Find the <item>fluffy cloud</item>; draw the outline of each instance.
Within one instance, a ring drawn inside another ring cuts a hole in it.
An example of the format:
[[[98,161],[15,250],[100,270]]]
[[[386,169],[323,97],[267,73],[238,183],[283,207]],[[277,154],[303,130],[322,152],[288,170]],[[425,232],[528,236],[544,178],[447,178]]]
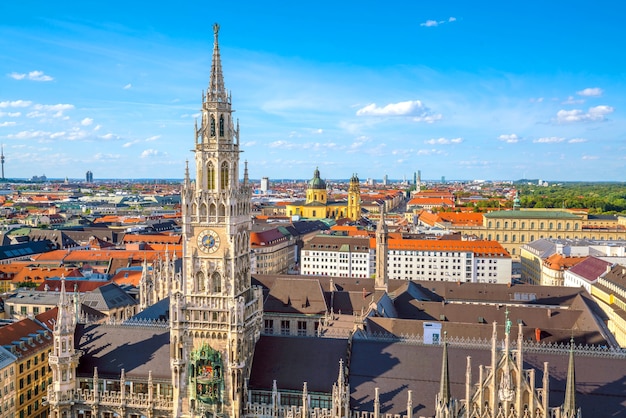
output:
[[[460,138],[456,138],[450,139],[444,138],[432,139],[425,141],[426,144],[433,145],[444,145],[455,144],[459,144],[463,142],[463,139],[459,137]]]
[[[32,71],[28,73],[18,73],[14,72],[8,75],[12,78],[16,80],[21,80],[25,79],[33,81],[50,81],[54,80],[52,76],[45,75],[43,71]]]
[[[58,118],[63,118],[65,111],[74,109],[74,105],[68,104],[63,104],[47,105],[37,104],[33,106],[34,111],[27,114],[27,117],[33,118],[36,117],[42,117],[47,116],[52,113],[51,117]]]
[[[154,135],[156,136],[152,136],[145,139],[146,142],[150,142],[158,140],[161,136],[159,135]]]
[[[0,117],[17,117],[21,116],[21,112],[0,112]]]
[[[132,84],[128,83],[130,84],[125,85],[123,88],[123,89],[127,90],[132,88]]]
[[[532,143],[560,143],[565,141],[565,138],[561,137],[542,137],[532,141],[534,142]]]
[[[592,88],[586,88],[582,90],[577,92],[578,95],[586,97],[598,97],[602,95],[603,93],[603,89],[596,87]]]
[[[4,101],[0,102],[0,108],[19,107],[27,107],[31,105],[32,103],[31,101],[17,100],[15,101]]]
[[[585,156],[582,156],[582,160],[597,160],[600,158],[597,156],[587,155],[583,155]]]
[[[498,140],[508,143],[515,143],[519,142],[520,138],[518,135],[514,134],[503,134],[498,137]]]
[[[140,156],[142,158],[151,158],[161,156],[163,155],[163,153],[157,150],[153,149],[147,149],[143,151]]]
[[[434,113],[419,100],[414,100],[388,104],[382,107],[377,106],[375,103],[370,104],[360,109],[356,113],[357,116],[372,116],[395,117],[395,116],[410,117],[414,121],[431,123],[442,118],[441,114]]]
[[[580,109],[566,110],[560,110],[557,112],[556,123],[596,122],[606,120],[606,116],[614,111],[614,107],[602,105],[589,108],[587,113]]]
[[[13,126],[17,123],[16,122],[6,121],[4,122],[0,122],[0,127],[4,127]]]
[[[85,118],[80,122],[82,126],[89,126],[93,123],[93,119],[91,118]]]
[[[567,141],[567,142],[572,144],[575,143],[583,143],[587,142],[587,139],[581,138],[573,138]]]
[[[451,17],[446,20],[439,20],[441,21],[433,20],[428,20],[422,23],[420,23],[420,26],[425,27],[435,27],[446,23],[455,22],[457,19],[455,17]]]

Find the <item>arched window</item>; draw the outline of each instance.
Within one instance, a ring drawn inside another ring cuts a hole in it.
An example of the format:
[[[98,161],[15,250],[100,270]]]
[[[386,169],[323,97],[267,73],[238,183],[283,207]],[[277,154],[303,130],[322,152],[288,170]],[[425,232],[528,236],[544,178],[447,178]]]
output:
[[[221,166],[220,175],[220,189],[224,189],[228,188],[229,181],[228,166],[227,162],[223,162]]]
[[[219,127],[219,134],[222,138],[224,135],[224,119],[223,115],[220,116]]]
[[[210,190],[214,190],[216,185],[215,184],[215,169],[212,163],[213,162],[209,162],[207,168],[207,177],[208,175],[207,182],[208,180],[207,188]]]
[[[213,115],[211,115],[210,124],[210,134],[213,138],[215,136],[216,128],[215,123],[215,119]]]
[[[212,276],[212,280],[213,290],[214,293],[221,293],[221,285],[222,285],[221,281],[221,277],[219,273],[215,272]]]
[[[205,279],[204,275],[201,271],[196,274],[196,287],[197,291],[201,292],[205,291]]]

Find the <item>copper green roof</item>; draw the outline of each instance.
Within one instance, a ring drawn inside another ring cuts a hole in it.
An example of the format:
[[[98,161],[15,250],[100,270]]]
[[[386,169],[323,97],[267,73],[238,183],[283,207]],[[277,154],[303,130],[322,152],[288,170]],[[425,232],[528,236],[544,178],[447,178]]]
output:
[[[559,219],[580,220],[581,216],[569,212],[563,211],[537,210],[506,210],[502,211],[495,211],[484,214],[484,217],[490,219],[508,219],[512,218],[519,219]]]
[[[309,185],[309,189],[326,189],[326,183],[320,177],[320,173],[318,169],[316,168],[314,172],[314,178],[310,180]]]

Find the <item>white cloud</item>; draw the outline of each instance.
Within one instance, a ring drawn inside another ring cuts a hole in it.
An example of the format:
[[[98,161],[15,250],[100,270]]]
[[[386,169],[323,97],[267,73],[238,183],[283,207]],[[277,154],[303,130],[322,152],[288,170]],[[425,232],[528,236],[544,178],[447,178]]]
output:
[[[459,137],[460,138],[457,138],[449,139],[441,137],[443,138],[433,139],[432,139],[425,141],[426,144],[433,145],[438,145],[459,144],[463,142],[463,139]]]
[[[278,140],[270,143],[269,146],[271,148],[290,149],[293,149],[295,146],[295,144],[287,141]]]
[[[42,131],[23,131],[16,133],[7,135],[8,138],[13,139],[31,139],[48,138],[51,134],[50,132]]]
[[[532,141],[534,142],[532,143],[560,143],[566,140],[562,137],[542,137]]]
[[[446,20],[439,20],[441,21],[434,20],[430,20],[430,19],[422,23],[420,23],[420,26],[425,27],[435,27],[446,23],[450,23],[458,20],[454,17],[450,17]]]
[[[95,161],[102,161],[117,160],[121,158],[121,155],[117,154],[116,154],[115,154],[96,153],[93,157]]]
[[[603,89],[596,87],[592,88],[586,88],[582,90],[577,92],[578,95],[588,97],[598,97],[602,95],[603,93]]]
[[[131,88],[132,88],[132,84],[131,85],[130,83],[126,85],[122,88],[126,90],[127,90]]]
[[[17,117],[21,116],[21,112],[0,112],[0,117]]]
[[[0,122],[0,127],[14,126],[17,123],[15,122],[10,121],[6,121],[4,122]]]
[[[581,158],[584,160],[596,160],[600,158],[597,156],[585,155]]]
[[[514,134],[503,134],[498,137],[498,140],[508,143],[515,143],[519,142],[520,138],[518,135]]]
[[[8,75],[12,78],[16,80],[20,80],[27,79],[33,81],[52,81],[53,77],[45,75],[43,71],[32,71],[28,73],[18,73],[14,72]]]
[[[147,149],[143,151],[140,156],[142,158],[148,158],[157,157],[162,155],[164,154],[159,151],[154,149]]]
[[[93,119],[91,118],[85,118],[80,122],[82,126],[89,126],[93,123]]]
[[[543,97],[538,97],[540,98],[533,98],[529,99],[531,103],[541,103],[545,100],[544,99]]]
[[[559,110],[557,113],[556,122],[559,123],[594,122],[606,120],[606,116],[614,111],[614,107],[603,105],[602,105],[589,108],[587,113],[580,109],[566,110]]]
[[[418,150],[416,154],[419,156],[439,155],[444,153],[443,151],[434,149],[420,149],[422,150]]]
[[[150,142],[158,140],[161,136],[159,135],[154,135],[156,136],[152,136],[145,139],[145,142]]]
[[[574,96],[567,96],[569,97],[565,100],[560,103],[563,104],[569,104],[567,105],[576,104],[580,104],[584,103],[584,100],[582,99],[575,99]]]
[[[249,141],[244,143],[241,145],[245,148],[252,147],[256,145],[257,143],[257,141]]]
[[[419,100],[414,100],[388,104],[382,107],[378,107],[374,102],[356,111],[356,116],[403,116],[410,117],[414,121],[431,123],[442,118],[442,115],[434,113]]]
[[[115,134],[109,133],[101,136],[102,139],[107,140],[114,140],[121,139],[121,137]]]
[[[581,138],[573,138],[567,141],[569,143],[583,143],[587,142],[587,139]]]
[[[47,105],[37,104],[32,107],[36,112],[31,112],[26,116],[31,117],[42,117],[47,115],[41,112],[55,112],[51,116],[55,118],[63,118],[68,119],[64,115],[65,111],[74,109],[74,105],[68,104],[61,104]]]
[[[15,101],[6,101],[0,102],[0,108],[17,107],[27,107],[31,105],[32,103],[31,101],[17,100]]]

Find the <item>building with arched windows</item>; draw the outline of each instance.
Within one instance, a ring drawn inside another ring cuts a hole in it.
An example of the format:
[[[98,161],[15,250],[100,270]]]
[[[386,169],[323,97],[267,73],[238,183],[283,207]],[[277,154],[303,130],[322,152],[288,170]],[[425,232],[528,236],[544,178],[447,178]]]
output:
[[[285,211],[287,216],[296,216],[304,218],[317,219],[323,219],[328,218],[332,219],[347,218],[355,221],[361,218],[361,201],[359,179],[356,174],[351,177],[348,192],[347,200],[334,201],[329,199],[327,185],[325,181],[321,179],[319,169],[316,167],[313,177],[308,183],[306,193],[306,200],[297,201],[287,205]]]

